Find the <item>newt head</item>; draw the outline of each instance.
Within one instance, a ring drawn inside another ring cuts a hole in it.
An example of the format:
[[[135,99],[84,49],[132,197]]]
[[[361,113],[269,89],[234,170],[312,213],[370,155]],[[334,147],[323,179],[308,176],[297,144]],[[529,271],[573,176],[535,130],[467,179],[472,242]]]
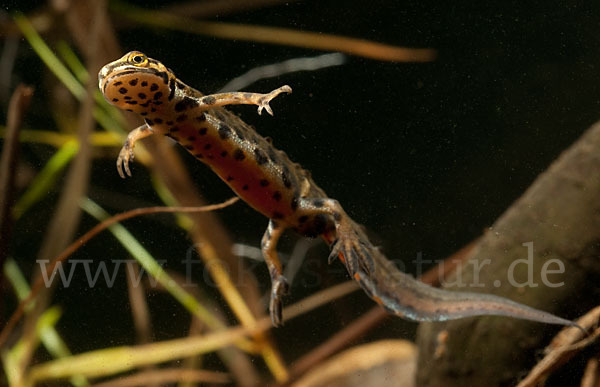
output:
[[[144,54],[138,51],[133,51],[102,67],[98,75],[100,89],[108,102],[122,109],[138,113],[143,116],[153,112],[159,111],[173,99],[176,88],[175,84],[176,78],[174,74],[159,61],[149,58]]]

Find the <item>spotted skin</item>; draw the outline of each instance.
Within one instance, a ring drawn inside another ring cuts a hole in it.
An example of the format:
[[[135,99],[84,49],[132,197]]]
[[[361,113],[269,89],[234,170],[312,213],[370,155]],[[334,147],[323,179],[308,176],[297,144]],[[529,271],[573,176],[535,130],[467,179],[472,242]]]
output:
[[[130,132],[117,160],[117,168],[121,176],[130,175],[129,162],[133,159],[135,142],[153,134],[160,134],[171,138],[180,144],[197,159],[206,164],[242,199],[270,220],[260,245],[272,280],[271,302],[269,307],[273,324],[277,326],[282,324],[282,298],[290,288],[282,274],[282,267],[276,252],[277,243],[284,230],[291,228],[304,235],[312,237],[321,236],[331,247],[330,261],[338,257],[369,296],[391,313],[415,321],[438,321],[480,315],[501,315],[555,324],[574,325],[571,321],[492,295],[447,291],[430,287],[401,272],[372,245],[360,226],[351,219],[336,200],[328,198],[324,191],[315,184],[309,173],[290,160],[286,154],[273,146],[270,138],[264,138],[237,116],[221,107],[236,104],[257,105],[259,114],[264,110],[271,114],[270,101],[281,93],[291,93],[290,86],[284,86],[265,94],[240,92],[204,95],[177,79],[171,70],[140,52],[133,51],[103,67],[99,74],[99,87],[107,101],[119,108],[139,114],[146,123]]]

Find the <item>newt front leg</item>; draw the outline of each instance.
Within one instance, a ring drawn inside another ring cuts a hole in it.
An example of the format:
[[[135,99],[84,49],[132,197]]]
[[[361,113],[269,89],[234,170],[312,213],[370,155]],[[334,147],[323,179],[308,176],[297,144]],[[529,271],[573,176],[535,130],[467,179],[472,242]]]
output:
[[[266,94],[258,93],[236,92],[213,94],[200,98],[200,103],[208,107],[242,104],[254,105],[258,106],[258,115],[262,114],[263,109],[267,111],[270,115],[273,115],[273,111],[269,105],[270,101],[282,93],[291,93],[292,91],[291,86],[285,85]]]
[[[131,172],[129,166],[129,162],[134,159],[134,148],[136,142],[153,134],[152,130],[147,124],[143,124],[130,132],[122,148],[119,153],[116,164],[118,172],[121,178],[125,178],[124,169],[127,175],[131,178]]]
[[[292,93],[291,86],[285,85],[265,94],[261,93],[236,92],[213,94],[204,96],[200,98],[196,98],[189,96],[174,106],[175,111],[184,110],[189,104],[194,105],[197,110],[207,110],[214,107],[220,106],[240,104],[257,105],[259,116],[265,109],[270,115],[274,115],[269,103],[281,93]],[[131,172],[129,166],[129,162],[133,160],[134,156],[133,150],[136,142],[153,134],[152,126],[156,121],[146,119],[146,123],[135,129],[130,132],[119,154],[117,161],[117,168],[120,176],[125,179],[125,173],[131,177]],[[132,99],[125,102],[131,103]],[[165,121],[159,118],[161,122]]]

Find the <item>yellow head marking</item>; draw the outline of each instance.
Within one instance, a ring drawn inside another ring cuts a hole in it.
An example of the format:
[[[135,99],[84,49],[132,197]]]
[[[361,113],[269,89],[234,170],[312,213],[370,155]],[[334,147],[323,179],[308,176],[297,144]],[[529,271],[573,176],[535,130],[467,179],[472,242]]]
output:
[[[175,90],[175,76],[161,63],[137,51],[132,51],[117,60],[106,65],[99,71],[99,87],[108,102],[122,109],[135,112],[144,116],[164,109],[173,98]]]

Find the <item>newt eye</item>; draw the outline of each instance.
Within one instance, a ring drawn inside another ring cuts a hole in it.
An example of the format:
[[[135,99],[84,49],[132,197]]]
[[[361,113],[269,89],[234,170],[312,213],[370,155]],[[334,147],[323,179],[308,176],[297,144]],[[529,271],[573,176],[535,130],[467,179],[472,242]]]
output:
[[[144,66],[148,63],[148,59],[147,58],[144,54],[140,53],[134,53],[129,57],[128,61],[133,64],[140,66]]]

